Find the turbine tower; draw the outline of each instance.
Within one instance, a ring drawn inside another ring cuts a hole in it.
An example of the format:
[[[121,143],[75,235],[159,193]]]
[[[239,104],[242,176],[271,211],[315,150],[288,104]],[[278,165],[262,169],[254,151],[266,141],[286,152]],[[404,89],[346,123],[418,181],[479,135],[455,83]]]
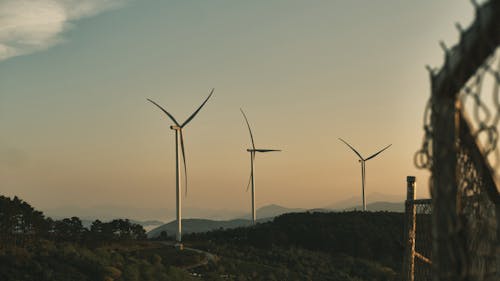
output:
[[[206,103],[212,95],[215,89],[212,89],[209,95],[193,114],[181,124],[168,112],[162,107],[151,99],[146,99],[150,102],[157,106],[161,110],[176,124],[169,127],[175,131],[175,139],[176,161],[176,213],[177,227],[176,240],[180,245],[182,238],[182,228],[181,201],[181,177],[180,160],[181,156],[180,153],[182,153],[182,157],[184,169],[185,185],[185,192],[187,196],[187,173],[184,144],[183,129],[197,114]]]
[[[250,135],[252,146],[252,148],[246,150],[250,153],[250,157],[251,169],[249,182],[247,185],[247,192],[250,185],[251,183],[252,191],[252,197],[251,195],[252,201],[252,221],[254,225],[256,222],[255,195],[255,183],[254,172],[255,154],[258,152],[264,153],[269,152],[275,152],[280,151],[282,150],[270,149],[257,149],[255,146],[254,140],[250,125],[248,120],[243,110],[241,108],[240,110],[244,118],[248,128]]]
[[[362,186],[362,197],[363,211],[366,211],[365,192],[365,187],[366,167],[365,162],[375,157],[382,152],[391,146],[393,144],[390,144],[367,158],[366,159],[362,157],[360,153],[348,143],[340,137],[339,140],[346,144],[359,158],[359,162],[361,163]]]

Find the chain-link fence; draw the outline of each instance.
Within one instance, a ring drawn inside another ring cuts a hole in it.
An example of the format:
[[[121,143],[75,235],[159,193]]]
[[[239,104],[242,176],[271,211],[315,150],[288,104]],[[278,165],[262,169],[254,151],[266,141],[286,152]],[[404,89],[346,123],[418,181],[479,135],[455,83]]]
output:
[[[432,221],[431,223],[432,208],[431,199],[418,199],[412,202],[415,206],[416,210],[415,249],[415,255],[414,260],[415,264],[414,279],[416,281],[426,281],[431,279],[432,269],[431,255],[432,251]]]
[[[431,98],[425,111],[424,126],[425,135],[422,149],[416,153],[415,162],[418,167],[430,169],[432,173],[430,181],[432,200],[432,220],[433,242],[432,261],[434,280],[464,281],[469,280],[500,280],[500,198],[497,185],[500,160],[500,154],[498,146],[498,127],[500,123],[500,0],[490,0],[481,5],[475,4],[476,18],[472,25],[465,31],[459,26],[460,42],[450,50],[442,43],[445,53],[445,62],[439,72],[430,68],[432,91]]]

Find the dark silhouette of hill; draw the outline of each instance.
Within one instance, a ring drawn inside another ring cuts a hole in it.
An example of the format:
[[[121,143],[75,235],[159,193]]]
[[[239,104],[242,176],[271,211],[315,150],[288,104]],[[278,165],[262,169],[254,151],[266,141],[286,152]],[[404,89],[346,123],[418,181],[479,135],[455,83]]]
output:
[[[230,229],[240,227],[251,226],[251,221],[247,218],[239,218],[231,220],[221,220],[199,219],[189,218],[182,220],[184,234],[205,232],[220,229]],[[256,221],[259,223],[267,222],[280,215],[290,213],[307,212],[321,212],[326,213],[334,211],[330,209],[313,209],[309,210],[298,208],[289,208],[273,204],[262,207],[257,210],[258,217],[261,217]],[[381,211],[404,212],[404,204],[395,202],[375,202],[367,205],[367,209],[370,211]],[[175,220],[155,228],[147,233],[148,237],[153,238],[158,237],[162,231],[166,231],[169,236],[173,236],[177,229],[176,221]],[[362,206],[355,206],[337,211],[349,211],[360,210]]]
[[[224,221],[218,221],[206,219],[182,219],[182,230],[183,234],[193,233],[200,232],[205,232],[221,228],[233,228],[245,226],[249,226],[251,223],[251,221],[243,219],[239,219]],[[175,234],[177,230],[177,225],[176,220],[168,223],[154,229],[147,233],[148,237],[154,238],[159,236],[161,232],[166,231],[167,235],[171,236]]]
[[[248,215],[248,218],[240,218],[229,220],[215,220],[196,218],[188,218],[182,220],[182,230],[184,234],[193,233],[205,232],[222,228],[223,229],[228,229],[252,225]],[[268,205],[258,209],[257,211],[258,223],[266,222],[277,216],[285,213],[300,212],[306,211],[303,209],[296,208],[294,209],[285,207],[274,204]],[[148,237],[153,238],[158,237],[162,231],[166,231],[168,236],[172,236],[177,230],[177,225],[175,220],[155,228],[148,232]]]
[[[298,248],[335,255],[343,255],[375,261],[399,271],[403,252],[401,244],[403,233],[403,214],[391,212],[366,212],[355,211],[351,212],[310,212],[286,214],[277,217],[272,221],[258,224],[252,227],[242,227],[224,230],[216,230],[205,233],[192,234],[185,236],[185,241],[212,241],[217,244],[231,245],[227,247],[250,247],[260,249],[269,249],[275,247],[285,249]]]

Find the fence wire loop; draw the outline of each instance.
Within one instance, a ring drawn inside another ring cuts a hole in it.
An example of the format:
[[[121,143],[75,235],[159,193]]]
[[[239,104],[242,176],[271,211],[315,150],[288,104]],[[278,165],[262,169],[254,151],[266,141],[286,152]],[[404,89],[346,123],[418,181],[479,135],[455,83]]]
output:
[[[500,102],[500,0],[488,0],[479,4],[473,1],[477,18],[466,30],[460,27],[460,40],[452,49],[441,44],[445,52],[445,60],[441,69],[431,72],[431,97],[425,109],[423,125],[424,135],[421,147],[415,154],[413,158],[416,168],[431,170],[430,186],[432,202],[433,251],[430,259],[434,268],[433,280],[460,281],[476,280],[481,281],[500,281],[500,197],[496,183],[500,178],[500,150],[499,146]]]
[[[422,148],[415,153],[414,158],[414,164],[417,168],[422,169],[431,169],[432,165],[432,151],[431,153],[432,145],[432,135],[433,131],[431,121],[431,107],[432,103],[429,99],[425,108],[423,122],[424,136],[423,141]]]

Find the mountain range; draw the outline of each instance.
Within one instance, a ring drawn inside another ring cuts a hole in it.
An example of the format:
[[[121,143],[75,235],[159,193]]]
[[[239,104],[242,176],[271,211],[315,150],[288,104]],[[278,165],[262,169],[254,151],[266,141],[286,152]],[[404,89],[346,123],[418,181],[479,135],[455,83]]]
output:
[[[361,196],[354,196],[347,199],[341,200],[329,205],[324,207],[324,209],[337,210],[342,210],[355,208],[360,210],[361,208],[357,206],[361,206]],[[368,202],[403,202],[406,198],[402,195],[396,195],[386,194],[375,192],[366,195],[366,200],[368,203],[366,208],[370,210],[367,206],[373,204]]]
[[[247,217],[228,220],[216,220],[193,218],[182,219],[182,229],[184,234],[205,232],[220,229],[228,229],[249,226],[251,225],[251,220]],[[258,219],[256,223],[261,223],[273,220],[273,218],[283,214],[307,212],[339,212],[356,210],[360,210],[362,206],[352,206],[344,208],[331,209],[323,208],[312,209],[288,208],[274,204],[271,204],[258,209],[257,214]],[[404,204],[401,202],[375,202],[367,205],[367,210],[375,212],[378,211],[404,212]],[[177,224],[175,220],[157,227],[147,233],[148,237],[158,237],[162,231],[166,231],[168,236],[172,236],[177,230]]]
[[[205,232],[221,228],[226,229],[248,226],[252,224],[249,215],[244,217],[228,220],[217,220],[193,218],[182,219],[182,229],[184,234],[191,233]],[[257,209],[257,217],[262,218],[257,220],[258,223],[270,221],[276,216],[286,213],[301,212],[306,210],[297,208],[293,209],[273,204]],[[148,237],[158,237],[162,231],[166,231],[168,235],[173,235],[177,230],[177,224],[175,220],[155,228],[148,232]]]
[[[66,206],[48,209],[43,210],[46,215],[55,219],[76,216],[80,218],[85,226],[89,226],[95,220],[108,221],[119,218],[129,218],[132,222],[140,224],[148,231],[153,234],[159,234],[163,229],[172,234],[175,232],[176,226],[174,222],[175,209],[160,208],[136,207],[113,205],[100,205],[89,208],[84,208],[72,206]],[[223,228],[229,228],[250,225],[250,215],[248,211],[224,209],[208,209],[192,207],[183,207],[183,224],[185,233],[192,232],[202,232],[214,229]],[[289,208],[274,204],[263,206],[257,210],[257,217],[268,220],[285,213],[306,212],[324,212],[339,211],[360,210],[361,208],[359,196],[342,200],[326,206],[312,209],[300,208]],[[367,205],[368,211],[383,211],[404,212],[404,207],[402,196],[391,195],[379,193],[372,193],[367,195],[368,202],[374,202]],[[165,220],[170,223],[164,224]]]

